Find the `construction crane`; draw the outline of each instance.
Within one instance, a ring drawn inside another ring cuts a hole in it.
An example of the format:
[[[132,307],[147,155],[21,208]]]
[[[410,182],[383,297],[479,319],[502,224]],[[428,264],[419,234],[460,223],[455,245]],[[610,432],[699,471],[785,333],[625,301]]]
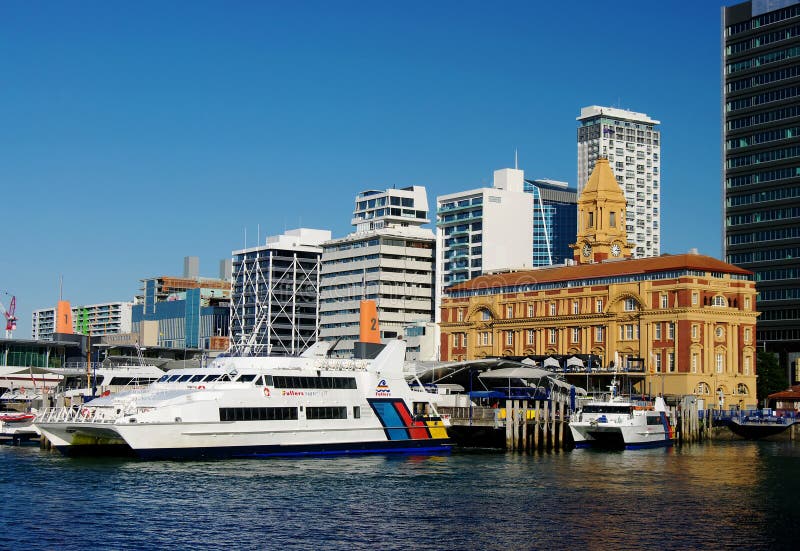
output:
[[[10,339],[13,335],[13,331],[16,330],[16,325],[17,319],[15,315],[16,303],[16,297],[12,296],[8,309],[6,309],[2,301],[0,301],[0,308],[6,319],[6,325],[5,338]],[[8,291],[3,294],[9,295]]]

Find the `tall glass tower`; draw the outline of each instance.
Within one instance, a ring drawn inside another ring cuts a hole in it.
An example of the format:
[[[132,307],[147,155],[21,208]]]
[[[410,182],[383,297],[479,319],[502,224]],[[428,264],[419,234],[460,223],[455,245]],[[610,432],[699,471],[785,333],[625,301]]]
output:
[[[754,0],[722,9],[723,48],[724,248],[727,261],[753,271],[757,282],[759,318],[757,324],[757,346],[780,354],[780,361],[793,381],[798,379],[796,367],[800,354],[800,2],[800,0]]]
[[[532,265],[536,267],[560,264],[573,257],[573,252],[569,245],[575,242],[577,227],[577,191],[573,188],[569,188],[567,183],[552,180],[540,179],[538,180],[526,180],[524,184],[524,191],[533,195],[533,254]]]

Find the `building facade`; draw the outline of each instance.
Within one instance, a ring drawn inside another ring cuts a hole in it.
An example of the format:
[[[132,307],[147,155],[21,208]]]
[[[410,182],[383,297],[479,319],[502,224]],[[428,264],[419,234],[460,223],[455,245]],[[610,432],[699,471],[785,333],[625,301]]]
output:
[[[724,244],[726,260],[753,271],[759,295],[758,341],[765,349],[779,354],[781,364],[793,382],[800,359],[800,202],[800,0],[769,1],[755,0],[723,8],[723,58]]]
[[[626,201],[606,160],[599,161],[579,200],[579,229],[574,249],[576,265],[485,275],[447,289],[442,303],[441,342],[442,360],[467,360],[493,356],[551,355],[588,355],[599,358],[602,368],[626,369],[635,364],[643,367],[641,392],[663,392],[674,396],[695,395],[710,403],[746,406],[756,405],[756,292],[751,272],[713,258],[696,254],[670,255],[639,259],[631,258],[633,243],[628,242],[622,216]]]
[[[524,191],[531,194],[533,199],[533,250],[532,267],[538,267],[564,263],[566,259],[571,259],[573,255],[569,245],[575,242],[577,225],[577,191],[568,187],[569,183],[543,179],[537,180],[525,180]]]
[[[168,348],[188,349],[225,350],[229,347],[231,284],[229,280],[199,277],[199,261],[194,257],[185,257],[183,276],[160,276],[143,279],[140,291],[135,300],[132,313],[132,331],[136,341],[145,346],[156,346]]]
[[[652,119],[646,114],[610,107],[590,106],[582,108],[577,133],[578,151],[577,178],[579,195],[588,180],[598,158],[606,158],[611,163],[617,182],[624,192],[627,200],[625,223],[629,238],[636,244],[632,255],[638,258],[660,255],[660,218],[661,161],[659,121]]]
[[[84,335],[101,336],[128,333],[132,331],[132,314],[133,302],[109,302],[96,304],[71,307],[73,332]],[[55,330],[56,308],[47,308],[35,310],[32,315],[32,336],[34,340],[52,340]]]
[[[431,230],[419,227],[429,222],[427,198],[424,187],[415,186],[401,189],[369,190],[358,194],[352,221],[356,231],[343,238],[331,240],[323,244],[322,269],[320,284],[320,339],[336,343],[332,356],[351,356],[359,334],[359,306],[362,299],[376,300],[382,338],[402,337],[408,326],[433,320],[434,259],[435,237]]]
[[[239,353],[279,355],[298,355],[317,341],[319,326],[319,296],[321,269],[322,243],[331,239],[331,231],[302,228],[287,231],[282,235],[267,238],[265,245],[233,251],[233,265],[230,331],[233,349]]]
[[[489,271],[532,266],[533,234],[533,195],[524,191],[524,171],[515,169],[502,169],[494,172],[493,187],[475,189],[437,197],[437,296],[447,287],[467,280]]]

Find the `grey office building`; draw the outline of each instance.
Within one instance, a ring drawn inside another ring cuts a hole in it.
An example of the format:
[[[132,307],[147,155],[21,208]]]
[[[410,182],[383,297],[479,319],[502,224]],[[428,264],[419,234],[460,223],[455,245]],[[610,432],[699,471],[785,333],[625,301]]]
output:
[[[724,244],[726,261],[755,272],[758,292],[757,308],[761,313],[757,323],[757,344],[759,349],[780,353],[780,361],[793,381],[798,379],[796,365],[800,356],[800,137],[800,0],[754,0],[723,9],[723,28]]]

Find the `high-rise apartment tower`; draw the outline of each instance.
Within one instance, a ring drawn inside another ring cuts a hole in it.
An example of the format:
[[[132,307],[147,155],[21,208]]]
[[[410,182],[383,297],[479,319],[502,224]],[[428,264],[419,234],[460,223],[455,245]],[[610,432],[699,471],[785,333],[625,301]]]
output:
[[[780,354],[780,360],[792,381],[798,380],[797,365],[800,359],[800,202],[800,0],[754,0],[723,8],[723,145],[724,247],[726,260],[754,272],[758,293],[757,345]]]
[[[583,190],[598,158],[608,158],[617,182],[624,192],[627,203],[625,226],[628,236],[636,245],[633,253],[636,258],[660,255],[660,198],[661,178],[659,121],[651,119],[648,115],[622,109],[596,106],[583,107],[577,120],[580,124],[577,132],[578,150],[578,166],[577,175],[578,195]]]

